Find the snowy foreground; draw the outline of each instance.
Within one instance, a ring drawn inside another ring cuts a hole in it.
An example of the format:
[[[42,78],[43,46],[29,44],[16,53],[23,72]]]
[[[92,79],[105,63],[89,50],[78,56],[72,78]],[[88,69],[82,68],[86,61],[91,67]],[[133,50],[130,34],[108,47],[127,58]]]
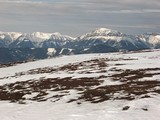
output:
[[[148,51],[143,51],[124,53],[89,54],[83,55],[66,56],[44,60],[37,61],[20,64],[16,64],[12,66],[1,66],[0,71],[0,119],[3,120],[159,120],[160,116],[160,50],[152,50]]]

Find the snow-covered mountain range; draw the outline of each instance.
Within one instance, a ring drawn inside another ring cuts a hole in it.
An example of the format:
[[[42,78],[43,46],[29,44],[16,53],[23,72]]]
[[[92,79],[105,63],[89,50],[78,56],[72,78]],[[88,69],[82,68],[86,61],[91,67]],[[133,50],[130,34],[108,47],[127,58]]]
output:
[[[60,35],[62,34],[55,32],[57,33],[51,33],[35,32],[30,34],[24,33],[9,32],[5,33],[6,32],[1,32],[0,35],[0,45],[1,47],[12,48],[34,48],[49,47],[53,47],[55,44],[55,47],[58,47],[58,45],[62,46],[63,45],[67,42],[76,39],[69,36],[65,35]]]
[[[76,38],[61,34],[56,32],[57,33],[50,33],[36,32],[28,34],[29,33],[9,32],[0,32],[0,53],[4,52],[5,51],[8,55],[10,59],[8,62],[17,61],[17,56],[21,58],[21,60],[26,60],[26,56],[30,59],[35,59],[44,58],[51,56],[64,55],[72,54],[93,53],[99,53],[112,52],[121,51],[149,49],[156,48],[160,48],[160,34],[158,33],[147,33],[135,36],[133,35],[129,35],[122,33],[118,31],[105,28],[99,28]],[[40,49],[43,54],[40,53],[39,52]],[[0,63],[3,63],[1,59]],[[37,53],[39,57],[37,58]],[[2,59],[2,54],[1,57]],[[2,60],[5,61],[7,60]]]
[[[138,48],[140,44],[141,45],[143,45],[139,47],[146,47],[145,44],[148,44],[148,47],[157,47],[158,44],[160,44],[160,34],[156,33],[147,33],[140,35],[136,36],[124,34],[118,31],[105,28],[98,28],[98,29],[91,31],[91,32],[76,38],[71,37],[66,35],[63,35],[57,32],[55,33],[50,33],[36,32],[29,34],[25,33],[13,32],[0,32],[0,46],[3,47],[12,47],[16,48],[25,47],[31,48],[36,47],[36,48],[47,47],[62,47],[71,42],[73,44],[77,45],[79,41],[81,44],[82,40],[84,42],[84,46],[86,46],[86,42],[88,43],[89,41],[90,46],[95,46],[95,44],[105,43],[106,44],[109,46],[112,46],[118,48],[122,48],[126,45],[126,49],[131,49],[129,45],[128,47],[127,44],[133,45],[133,47]]]

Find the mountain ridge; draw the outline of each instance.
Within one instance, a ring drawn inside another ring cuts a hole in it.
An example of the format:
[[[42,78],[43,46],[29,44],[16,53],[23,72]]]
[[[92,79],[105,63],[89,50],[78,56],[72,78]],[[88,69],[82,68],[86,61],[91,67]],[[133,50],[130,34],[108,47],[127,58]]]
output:
[[[8,55],[8,62],[12,62],[13,59],[15,63],[15,60],[20,61],[34,59],[42,59],[50,57],[65,55],[76,54],[98,53],[114,52],[123,51],[132,51],[148,49],[156,49],[160,48],[160,34],[158,33],[145,33],[140,35],[134,36],[136,35],[130,35],[119,32],[119,31],[106,28],[97,28],[97,29],[75,38],[67,35],[63,35],[57,32],[53,33],[37,32],[30,33],[10,32],[0,32],[0,51],[2,54],[2,51]],[[0,63],[4,63],[4,60],[2,55],[0,53]],[[42,52],[43,54],[40,53]]]
[[[120,32],[119,31],[106,28],[98,28],[78,37],[73,37],[66,35],[62,35],[61,33],[57,32],[50,33],[42,32],[23,33],[21,32],[0,32],[0,42],[10,40],[12,42],[16,41],[17,40],[21,40],[21,41],[25,39],[25,40],[27,39],[33,42],[44,42],[48,40],[83,40],[96,39],[111,40],[115,40],[119,41],[125,37],[134,37],[134,39],[138,38],[143,41],[148,42],[151,44],[158,44],[160,41],[160,33],[155,33],[149,32],[138,35],[125,34]]]

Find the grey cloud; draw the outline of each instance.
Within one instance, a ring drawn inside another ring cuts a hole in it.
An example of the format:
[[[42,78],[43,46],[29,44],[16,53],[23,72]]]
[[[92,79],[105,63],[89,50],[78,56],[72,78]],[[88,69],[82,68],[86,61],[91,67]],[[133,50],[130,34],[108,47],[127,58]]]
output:
[[[71,35],[79,35],[92,29],[99,27],[108,27],[122,31],[130,33],[136,33],[148,31],[158,31],[160,27],[159,24],[160,14],[160,6],[158,0],[147,1],[145,0],[120,0],[116,1],[110,0],[67,0],[68,1],[60,0],[48,0],[10,0],[6,1],[0,0],[0,21],[1,31],[17,31],[28,32],[37,31],[52,32],[56,31]]]
[[[116,14],[117,12],[117,14],[121,13],[124,14],[122,13],[127,14],[125,13],[129,14],[127,13],[133,14],[137,14],[150,13],[160,13],[160,9],[141,9],[137,10],[139,9],[133,10],[128,9],[124,9],[122,10],[90,10],[87,12],[100,13],[109,13]]]

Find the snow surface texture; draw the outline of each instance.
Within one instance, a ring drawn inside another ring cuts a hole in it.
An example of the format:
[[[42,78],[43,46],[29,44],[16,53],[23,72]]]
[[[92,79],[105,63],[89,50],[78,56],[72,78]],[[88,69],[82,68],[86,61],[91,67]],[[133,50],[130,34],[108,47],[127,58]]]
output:
[[[160,116],[160,97],[159,93],[160,89],[160,50],[151,50],[149,51],[143,51],[123,53],[91,54],[66,56],[43,60],[14,65],[9,67],[4,67],[0,68],[0,114],[1,120],[108,120],[158,120]],[[49,49],[48,52],[54,52],[54,49]]]

